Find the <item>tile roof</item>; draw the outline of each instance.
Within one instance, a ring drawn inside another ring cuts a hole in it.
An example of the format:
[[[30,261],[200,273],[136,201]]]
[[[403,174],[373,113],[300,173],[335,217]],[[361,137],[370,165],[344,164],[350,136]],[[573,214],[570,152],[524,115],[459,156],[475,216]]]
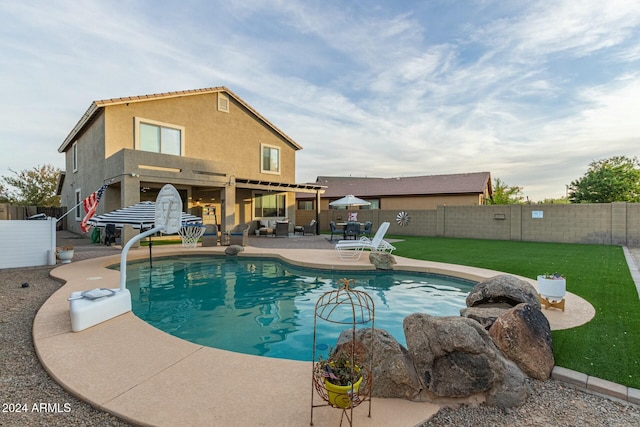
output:
[[[348,194],[352,194],[358,197],[368,197],[401,195],[405,196],[414,195],[467,194],[482,194],[487,186],[491,187],[491,177],[489,172],[472,173],[386,178],[350,177],[335,177],[319,176],[315,183],[327,186],[322,198],[338,198]]]
[[[107,106],[128,103],[150,101],[156,99],[163,99],[219,92],[225,92],[231,96],[259,119],[281,136],[297,150],[303,149],[302,147],[287,135],[270,122],[252,107],[230,90],[224,86],[207,88],[168,92],[136,96],[124,97],[93,101],[87,110],[74,127],[58,149],[60,153],[64,152],[68,146],[101,109]]]

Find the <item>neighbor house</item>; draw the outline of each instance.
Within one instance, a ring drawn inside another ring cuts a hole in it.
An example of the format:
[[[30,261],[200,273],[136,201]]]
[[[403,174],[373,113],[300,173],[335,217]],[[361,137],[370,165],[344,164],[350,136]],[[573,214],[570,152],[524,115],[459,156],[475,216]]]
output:
[[[324,211],[332,208],[329,203],[346,195],[351,194],[370,202],[370,206],[361,207],[358,209],[411,210],[430,210],[435,209],[440,205],[458,206],[463,205],[484,205],[492,196],[491,176],[489,172],[386,178],[350,177],[334,177],[322,176],[318,177],[315,184],[327,187],[320,198],[320,210]],[[298,193],[297,198],[299,210],[315,210],[315,201],[312,195]]]
[[[169,183],[175,186],[183,199],[183,210],[202,217],[205,223],[218,223],[224,231],[240,223],[254,223],[257,219],[289,217],[295,223],[295,192],[318,194],[321,185],[295,183],[296,153],[302,147],[226,87],[209,88],[94,101],[63,142],[58,151],[65,154],[66,168],[59,185],[63,206],[76,207],[67,223],[68,229],[77,232],[84,213],[79,203],[105,183],[109,184],[98,209],[98,214],[155,198],[163,185]]]

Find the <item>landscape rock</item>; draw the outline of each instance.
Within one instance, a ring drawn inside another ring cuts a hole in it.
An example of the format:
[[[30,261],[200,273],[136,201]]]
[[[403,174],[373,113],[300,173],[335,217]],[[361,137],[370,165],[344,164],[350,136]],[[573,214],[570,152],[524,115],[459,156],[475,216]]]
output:
[[[488,405],[495,406],[505,411],[511,408],[522,406],[526,403],[529,397],[529,388],[526,375],[510,360],[505,360],[505,370],[502,379],[502,383],[492,388],[487,395],[486,402]]]
[[[476,285],[471,291],[466,299],[466,303],[467,307],[497,307],[510,308],[522,303],[528,303],[538,309],[542,308],[541,307],[538,295],[536,289],[529,283],[514,276],[505,274],[492,277]]]
[[[554,365],[553,346],[549,322],[540,310],[530,304],[520,304],[506,312],[496,320],[489,330],[489,334],[498,348],[504,353],[506,357],[515,362],[522,371],[534,379],[545,380],[549,378]]]
[[[369,349],[373,339],[373,350],[374,360],[372,364],[367,354],[359,356],[371,369],[374,380],[373,397],[414,399],[420,392],[422,388],[417,372],[409,356],[407,349],[397,342],[386,330],[374,329],[372,334],[371,328],[364,328],[356,331],[356,349]],[[345,330],[340,336],[337,343],[337,350],[344,346],[350,349],[352,334],[351,330]]]
[[[507,308],[491,307],[484,308],[482,307],[468,307],[460,310],[460,316],[468,318],[476,321],[479,323],[487,330],[491,327],[498,317],[505,313],[508,309]]]
[[[508,374],[513,374],[513,370],[507,369],[507,362],[494,345],[486,330],[477,321],[461,317],[438,317],[417,313],[406,317],[403,324],[409,354],[426,389],[436,397],[467,397],[480,393],[496,396],[493,400],[508,405],[509,401],[503,397],[510,393],[517,393],[510,402],[521,402],[527,394],[522,373],[511,379],[504,378]],[[515,387],[519,383],[523,384],[519,387]]]
[[[393,270],[393,265],[397,263],[395,259],[392,254],[384,252],[370,252],[369,257],[370,262],[374,265],[376,269],[381,270]]]
[[[243,247],[239,245],[229,245],[225,250],[225,255],[231,256],[235,256],[239,253],[244,251],[244,247]]]

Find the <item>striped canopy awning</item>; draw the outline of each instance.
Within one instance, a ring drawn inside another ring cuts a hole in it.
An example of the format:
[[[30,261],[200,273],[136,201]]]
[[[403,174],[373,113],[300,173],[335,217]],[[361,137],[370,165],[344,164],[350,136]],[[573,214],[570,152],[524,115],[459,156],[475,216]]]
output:
[[[88,220],[88,225],[103,228],[110,224],[114,224],[117,228],[121,228],[125,225],[130,225],[135,229],[150,229],[154,227],[155,217],[155,202],[150,201],[140,202],[140,203],[100,215],[97,215]],[[183,212],[181,222],[185,224],[202,223],[202,218],[189,214]]]

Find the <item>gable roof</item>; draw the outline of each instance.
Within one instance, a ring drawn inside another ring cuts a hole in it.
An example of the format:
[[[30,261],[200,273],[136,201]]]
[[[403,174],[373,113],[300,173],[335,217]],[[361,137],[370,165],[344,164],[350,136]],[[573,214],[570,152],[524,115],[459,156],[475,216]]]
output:
[[[303,148],[287,135],[270,122],[247,103],[226,87],[225,86],[208,88],[152,94],[93,101],[87,110],[62,143],[58,150],[61,153],[65,151],[69,145],[93,118],[106,106],[128,103],[149,101],[157,99],[165,99],[221,92],[225,92],[252,113],[261,121],[282,137],[298,151]]]
[[[348,194],[352,194],[358,197],[362,197],[425,195],[460,194],[482,194],[488,186],[491,195],[491,177],[489,172],[473,173],[387,178],[345,177],[333,177],[319,176],[315,183],[327,186],[322,198],[338,198]]]

